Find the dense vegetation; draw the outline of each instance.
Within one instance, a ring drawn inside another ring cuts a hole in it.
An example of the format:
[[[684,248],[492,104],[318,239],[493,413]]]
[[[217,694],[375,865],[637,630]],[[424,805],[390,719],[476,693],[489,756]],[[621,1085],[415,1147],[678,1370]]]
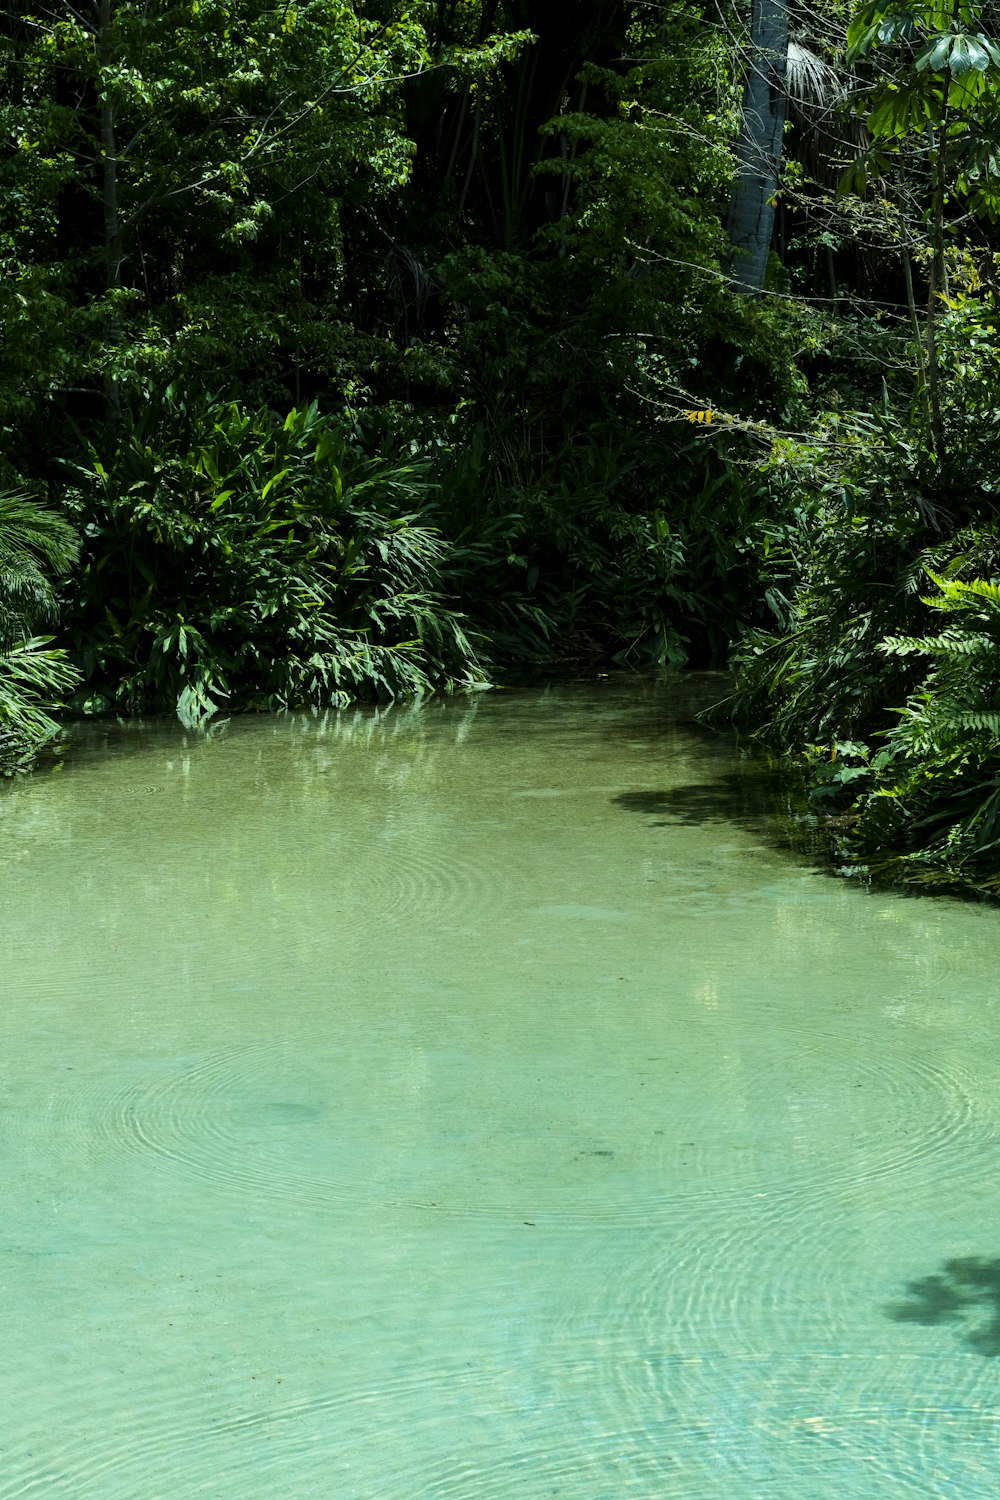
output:
[[[191,725],[229,710],[337,703],[482,684],[514,663],[607,659],[630,666],[733,665],[737,691],[722,713],[806,767],[814,815],[834,828],[843,862],[895,878],[994,889],[1000,884],[1000,568],[994,515],[1000,475],[995,219],[1000,209],[1000,58],[993,12],[979,4],[821,1],[817,8],[613,0],[365,0],[45,0],[17,0],[0,18],[0,767],[25,767],[57,731],[53,714],[176,710]]]

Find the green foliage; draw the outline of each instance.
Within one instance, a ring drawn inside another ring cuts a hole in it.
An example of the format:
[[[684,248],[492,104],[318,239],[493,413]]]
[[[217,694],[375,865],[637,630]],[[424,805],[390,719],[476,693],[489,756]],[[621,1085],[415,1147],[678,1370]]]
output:
[[[0,425],[8,421],[7,450],[33,463],[47,414],[103,389],[111,402],[192,376],[270,400],[298,399],[301,377],[347,389],[378,352],[381,341],[353,328],[351,300],[384,258],[354,226],[381,210],[410,180],[414,148],[405,131],[405,79],[428,72],[449,80],[486,79],[524,44],[525,33],[489,33],[465,45],[438,47],[429,31],[434,7],[390,4],[358,10],[343,0],[309,0],[277,9],[265,0],[170,0],[152,7],[130,0],[58,1],[0,25],[0,306],[8,333],[0,358]]]
[[[920,486],[924,455],[905,427],[888,414],[830,416],[811,440],[777,442],[766,467],[771,486],[771,514],[757,529],[755,540],[762,562],[764,593],[777,628],[750,630],[738,642],[733,663],[738,678],[733,710],[737,721],[780,749],[796,752],[809,745],[866,739],[885,723],[886,705],[906,691],[906,663],[881,657],[876,648],[886,634],[917,618],[921,552],[931,543],[930,525],[935,517]]]
[[[971,564],[967,557],[958,557],[944,574],[928,573],[938,592],[922,602],[945,619],[939,631],[918,636],[888,636],[879,647],[885,658],[916,658],[923,675],[885,735],[874,785],[859,801],[849,842],[854,856],[880,873],[907,882],[960,884],[1000,892],[1000,642],[1000,582],[955,576]]]
[[[38,627],[53,620],[57,611],[53,580],[69,568],[78,552],[76,536],[64,518],[46,510],[23,493],[0,493],[0,774],[8,775],[31,764],[40,749],[58,734],[58,726],[49,712],[79,679],[62,649],[49,647],[49,638],[32,634]]]
[[[406,346],[395,391],[405,405],[451,407],[462,436],[442,475],[445,532],[461,538],[466,562],[490,581],[476,615],[501,653],[556,659],[598,651],[632,663],[724,661],[730,632],[748,598],[753,564],[745,544],[747,491],[730,468],[721,484],[716,458],[695,449],[688,425],[671,420],[691,389],[712,391],[712,401],[760,415],[789,417],[804,392],[794,360],[801,329],[778,307],[734,300],[719,264],[736,102],[723,42],[689,6],[579,6],[569,35],[565,7],[501,5],[508,26],[527,15],[537,38],[489,84],[437,118],[433,137],[418,130],[417,169],[446,165],[438,194],[406,199],[405,252],[395,251],[397,335]]]
[[[79,682],[79,674],[68,660],[64,649],[50,647],[48,636],[17,641],[0,650],[0,774],[7,776],[32,767],[40,751],[59,735],[59,725],[52,716],[53,709],[61,705],[61,699]]]
[[[176,0],[152,10],[131,0],[58,3],[0,26],[1,313],[9,333],[0,358],[0,426],[8,458],[64,503],[85,544],[61,625],[85,676],[76,708],[177,709],[192,722],[217,710],[413,693],[482,677],[461,615],[492,636],[492,653],[507,660],[603,653],[636,665],[721,659],[756,565],[746,544],[748,487],[694,444],[686,425],[661,420],[671,394],[693,382],[736,397],[751,385],[755,411],[786,414],[801,394],[794,323],[775,309],[735,307],[718,264],[735,100],[724,43],[689,7],[490,4],[351,7],[338,0],[312,0],[279,13],[259,0]],[[382,445],[361,444],[352,422],[318,417],[316,404],[353,412]]]
[[[848,60],[853,62],[879,49],[894,47],[903,54],[896,72],[885,77],[874,93],[874,104],[866,118],[873,138],[900,138],[913,131],[923,132],[929,122],[940,125],[948,113],[968,117],[990,96],[995,96],[1000,76],[1000,48],[981,30],[986,8],[963,0],[957,5],[899,3],[871,0],[855,16],[847,28]],[[968,121],[961,122],[960,131],[968,132]]]
[[[602,657],[637,667],[722,664],[735,638],[735,721],[806,764],[813,811],[851,820],[840,836],[855,863],[905,878],[962,879],[986,889],[1000,863],[995,518],[1000,469],[1000,342],[991,292],[1000,54],[982,9],[872,1],[850,24],[850,87],[830,67],[845,51],[820,35],[838,8],[812,12],[789,57],[797,164],[787,164],[767,285],[759,297],[736,296],[722,264],[739,120],[740,63],[728,37],[683,0],[658,7],[581,0],[352,5],[311,0],[277,11],[262,0],[84,0],[0,19],[0,469],[65,514],[10,493],[0,507],[0,759],[23,764],[56,727],[45,709],[69,693],[77,711],[175,711],[193,725],[221,711],[394,698],[483,682],[488,666]],[[869,120],[870,151],[853,135],[853,194],[833,200],[833,174],[851,131],[814,118],[850,97]],[[850,309],[851,291],[879,283],[877,316]],[[823,272],[823,308],[793,300]]]
[[[87,683],[76,700],[80,708],[175,709],[185,722],[196,722],[223,708],[284,708],[304,704],[343,704],[356,697],[390,698],[480,682],[483,676],[462,622],[439,592],[448,546],[427,522],[428,485],[421,467],[369,460],[351,443],[349,430],[309,408],[291,411],[283,422],[266,409],[249,410],[234,402],[197,403],[189,409],[173,390],[129,423],[108,466],[95,455],[77,477],[66,501],[85,541],[66,626]]]
[[[693,439],[687,422],[631,433],[611,423],[595,423],[548,458],[532,449],[538,433],[522,430],[520,443],[498,452],[483,425],[455,419],[449,439],[441,438],[436,463],[441,531],[457,540],[447,576],[463,607],[490,642],[490,655],[502,661],[549,661],[602,657],[636,668],[724,664],[732,636],[756,595],[758,566],[750,537],[768,502],[767,491],[735,463]]]
[[[54,618],[56,605],[52,577],[66,572],[76,559],[79,550],[76,535],[63,517],[40,506],[24,493],[0,493],[0,644],[9,643],[37,626]]]
[[[995,541],[996,493],[1000,478],[1000,410],[996,398],[998,343],[988,306],[956,296],[942,306],[939,334],[944,449],[935,450],[921,406],[899,414],[885,389],[881,412],[826,417],[811,442],[778,442],[767,465],[777,504],[763,535],[766,581],[780,628],[747,633],[736,651],[735,717],[758,736],[805,760],[813,810],[835,815],[840,853],[847,863],[886,878],[1000,890],[1000,704],[996,685],[1000,678],[1000,564]],[[937,632],[928,627],[928,611],[947,616]],[[928,575],[937,592],[926,597]]]

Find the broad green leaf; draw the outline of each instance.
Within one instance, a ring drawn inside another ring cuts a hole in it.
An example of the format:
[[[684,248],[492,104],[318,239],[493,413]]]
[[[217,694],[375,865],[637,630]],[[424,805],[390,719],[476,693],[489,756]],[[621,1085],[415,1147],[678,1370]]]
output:
[[[868,54],[875,42],[880,39],[880,28],[877,22],[864,23],[856,21],[848,27],[847,34],[848,47],[847,52],[847,61],[852,62]]]
[[[268,495],[272,489],[288,476],[289,470],[286,468],[271,477],[265,485],[261,493],[261,500],[266,500]]]
[[[878,137],[892,136],[900,137],[911,131],[921,129],[926,121],[932,117],[933,99],[924,90],[911,85],[898,89],[893,88],[877,105],[868,117],[867,124],[873,136]]]
[[[928,70],[940,70],[948,66],[956,43],[959,39],[952,37],[949,33],[931,38],[923,50],[915,60],[915,68],[921,72]]]

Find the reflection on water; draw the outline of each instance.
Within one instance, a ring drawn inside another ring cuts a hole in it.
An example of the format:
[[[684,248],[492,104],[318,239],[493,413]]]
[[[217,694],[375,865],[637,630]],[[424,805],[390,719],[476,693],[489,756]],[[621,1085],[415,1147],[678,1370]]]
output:
[[[993,1496],[999,1398],[996,1383],[1000,1226],[992,1209],[999,1123],[996,911],[964,903],[908,899],[835,882],[782,850],[768,827],[769,794],[690,718],[716,688],[697,678],[651,685],[618,679],[371,712],[235,720],[200,738],[173,724],[87,730],[62,771],[19,783],[0,795],[0,985],[0,1160],[4,1446],[0,1496],[109,1500],[317,1496],[340,1500],[542,1500],[722,1500]]]

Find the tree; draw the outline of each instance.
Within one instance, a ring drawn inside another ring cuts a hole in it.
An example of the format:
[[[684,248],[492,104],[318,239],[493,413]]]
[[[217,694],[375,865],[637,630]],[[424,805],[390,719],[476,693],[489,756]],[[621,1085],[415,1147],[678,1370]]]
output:
[[[984,7],[966,0],[915,5],[897,0],[873,0],[856,15],[848,29],[848,59],[855,62],[877,52],[887,52],[892,63],[867,91],[866,123],[875,144],[848,176],[851,183],[862,188],[870,176],[888,177],[892,163],[904,149],[917,154],[924,166],[931,248],[925,325],[926,355],[921,361],[933,449],[939,463],[945,458],[937,326],[942,297],[947,293],[946,259],[948,195],[958,192],[972,212],[994,219],[1000,216],[1000,134],[996,125],[1000,101],[1000,48],[981,30]]]
[[[265,0],[170,0],[153,8],[133,0],[50,0],[3,37],[0,125],[8,144],[3,232],[5,292],[20,338],[0,370],[0,403],[24,400],[26,369],[70,390],[103,382],[113,419],[128,392],[181,375],[210,383],[271,377],[271,395],[307,370],[333,383],[346,378],[345,260],[344,215],[369,211],[409,177],[413,149],[402,126],[401,80],[427,70],[471,67],[466,54],[433,56],[422,14],[394,3],[359,16],[345,0],[309,0],[278,6]],[[506,38],[487,39],[473,51],[480,69],[517,45]],[[18,296],[42,316],[17,317]]]
[[[741,124],[736,146],[736,174],[729,211],[728,229],[732,250],[730,268],[735,285],[746,292],[758,292],[763,288],[773,230],[775,199],[778,189],[787,106],[786,76],[788,72],[789,16],[786,0],[753,0],[750,40],[747,56]]]

